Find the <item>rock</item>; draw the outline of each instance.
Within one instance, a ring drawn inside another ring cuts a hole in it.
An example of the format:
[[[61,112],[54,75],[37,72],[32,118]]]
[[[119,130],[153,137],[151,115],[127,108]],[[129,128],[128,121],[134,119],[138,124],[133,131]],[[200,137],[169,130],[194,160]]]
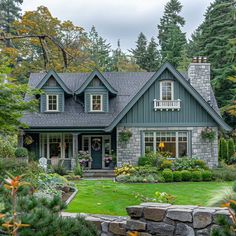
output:
[[[174,232],[175,227],[173,225],[165,224],[167,223],[157,222],[148,222],[147,227],[147,231],[152,234],[156,235],[157,233],[157,235],[166,236],[172,236]]]
[[[142,232],[138,235],[141,236],[153,236],[151,234],[144,232]]]
[[[101,223],[102,232],[108,232],[109,226],[110,221],[109,223],[109,221],[105,221]]]
[[[93,222],[91,223],[95,224],[96,227],[98,231],[101,231],[101,226],[102,220],[99,218],[94,217],[90,216],[88,216],[84,219],[86,219],[86,221]]]
[[[203,229],[196,231],[196,236],[209,236],[210,234],[210,228],[206,228],[204,229]]]
[[[152,206],[156,207],[159,207],[164,208],[172,206],[170,205],[172,204],[161,203],[147,202],[145,203],[140,204],[140,206],[149,207],[154,207]]]
[[[193,215],[193,227],[196,229],[201,229],[206,227],[212,223],[212,211],[210,210],[205,209],[201,210],[197,209],[198,210],[194,210]]]
[[[164,219],[166,211],[166,208],[152,207],[146,207],[146,209],[145,207],[143,211],[144,217],[145,219],[155,221],[162,221]]]
[[[176,233],[175,231],[176,236],[195,236],[195,234],[193,228],[183,223],[178,223],[176,227]]]
[[[223,217],[221,216],[226,217],[227,217],[229,221],[231,221],[230,216],[230,214],[228,210],[219,210],[215,212],[213,216],[213,222],[216,223],[217,223],[217,218],[219,217]]]
[[[129,206],[131,207],[127,207],[126,210],[129,216],[133,218],[138,218],[142,217],[143,209],[143,207],[141,206]]]
[[[176,220],[184,222],[192,222],[192,210],[186,209],[168,209],[167,213],[167,217],[173,220]]]
[[[121,235],[126,235],[126,229],[123,227],[122,226],[120,222],[111,222],[109,225],[109,232],[114,234]]]
[[[133,230],[138,231],[145,230],[146,228],[146,223],[138,220],[127,220],[126,228],[129,230]]]

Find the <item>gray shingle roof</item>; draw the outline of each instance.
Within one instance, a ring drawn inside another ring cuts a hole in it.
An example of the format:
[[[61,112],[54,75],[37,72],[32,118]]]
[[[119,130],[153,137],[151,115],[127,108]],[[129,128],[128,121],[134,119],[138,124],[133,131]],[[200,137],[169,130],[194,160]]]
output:
[[[46,127],[55,128],[91,127],[99,127],[104,128],[110,125],[112,122],[140,90],[155,73],[156,72],[106,72],[102,75],[107,79],[111,86],[117,90],[117,96],[111,98],[109,104],[109,113],[85,113],[83,106],[71,97],[65,100],[65,112],[61,113],[28,113],[22,118],[22,122],[28,124],[30,128],[42,128]],[[75,92],[84,82],[91,73],[57,73],[71,91]],[[29,85],[33,88],[37,86],[47,73],[31,73],[29,80]],[[219,110],[212,90],[212,106],[219,114]],[[182,75],[187,80],[186,74]]]

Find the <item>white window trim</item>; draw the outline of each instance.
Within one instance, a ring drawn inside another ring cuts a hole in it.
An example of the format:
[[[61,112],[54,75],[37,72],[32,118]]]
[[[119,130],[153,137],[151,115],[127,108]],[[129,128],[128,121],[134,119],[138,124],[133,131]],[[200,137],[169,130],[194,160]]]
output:
[[[103,95],[101,94],[91,94],[90,97],[90,111],[93,112],[103,112]],[[93,110],[93,96],[100,96],[101,100],[101,109],[99,110]]]
[[[160,82],[160,100],[162,101],[163,100],[162,97],[162,86],[163,82],[170,82],[171,84],[171,101],[175,100],[174,99],[174,82],[169,80],[164,80]]]
[[[46,111],[49,112],[58,112],[59,110],[59,95],[57,94],[47,94],[46,97]],[[48,103],[49,99],[48,101],[49,97],[50,96],[56,96],[56,103],[57,109],[55,110],[49,110],[49,101]]]

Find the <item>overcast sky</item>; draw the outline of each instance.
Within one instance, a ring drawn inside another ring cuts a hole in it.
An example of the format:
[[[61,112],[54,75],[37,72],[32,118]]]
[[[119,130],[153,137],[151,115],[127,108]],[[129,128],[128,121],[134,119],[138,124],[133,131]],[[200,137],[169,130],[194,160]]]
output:
[[[120,38],[122,50],[126,50],[134,47],[139,33],[143,32],[149,40],[153,36],[157,37],[157,26],[163,14],[164,7],[168,0],[24,0],[23,7],[23,11],[32,10],[36,10],[37,7],[41,5],[48,7],[53,16],[58,18],[61,20],[70,20],[75,24],[83,27],[86,31],[90,30],[91,26],[94,25],[101,36],[103,36],[116,49],[117,41]],[[180,0],[183,6],[182,14],[186,20],[186,24],[183,31],[187,32],[187,37],[190,37],[191,34],[203,20],[203,16],[207,8],[213,0]]]

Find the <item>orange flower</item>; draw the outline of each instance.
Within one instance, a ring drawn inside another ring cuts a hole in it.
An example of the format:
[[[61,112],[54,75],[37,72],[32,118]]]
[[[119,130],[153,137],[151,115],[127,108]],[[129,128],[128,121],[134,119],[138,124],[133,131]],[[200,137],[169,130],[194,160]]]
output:
[[[0,213],[0,219],[5,217],[5,215]]]
[[[14,224],[10,223],[11,222],[7,222],[1,225],[6,228],[10,228],[14,227]]]
[[[135,231],[130,231],[129,233],[128,231],[128,236],[139,236],[139,232]]]

